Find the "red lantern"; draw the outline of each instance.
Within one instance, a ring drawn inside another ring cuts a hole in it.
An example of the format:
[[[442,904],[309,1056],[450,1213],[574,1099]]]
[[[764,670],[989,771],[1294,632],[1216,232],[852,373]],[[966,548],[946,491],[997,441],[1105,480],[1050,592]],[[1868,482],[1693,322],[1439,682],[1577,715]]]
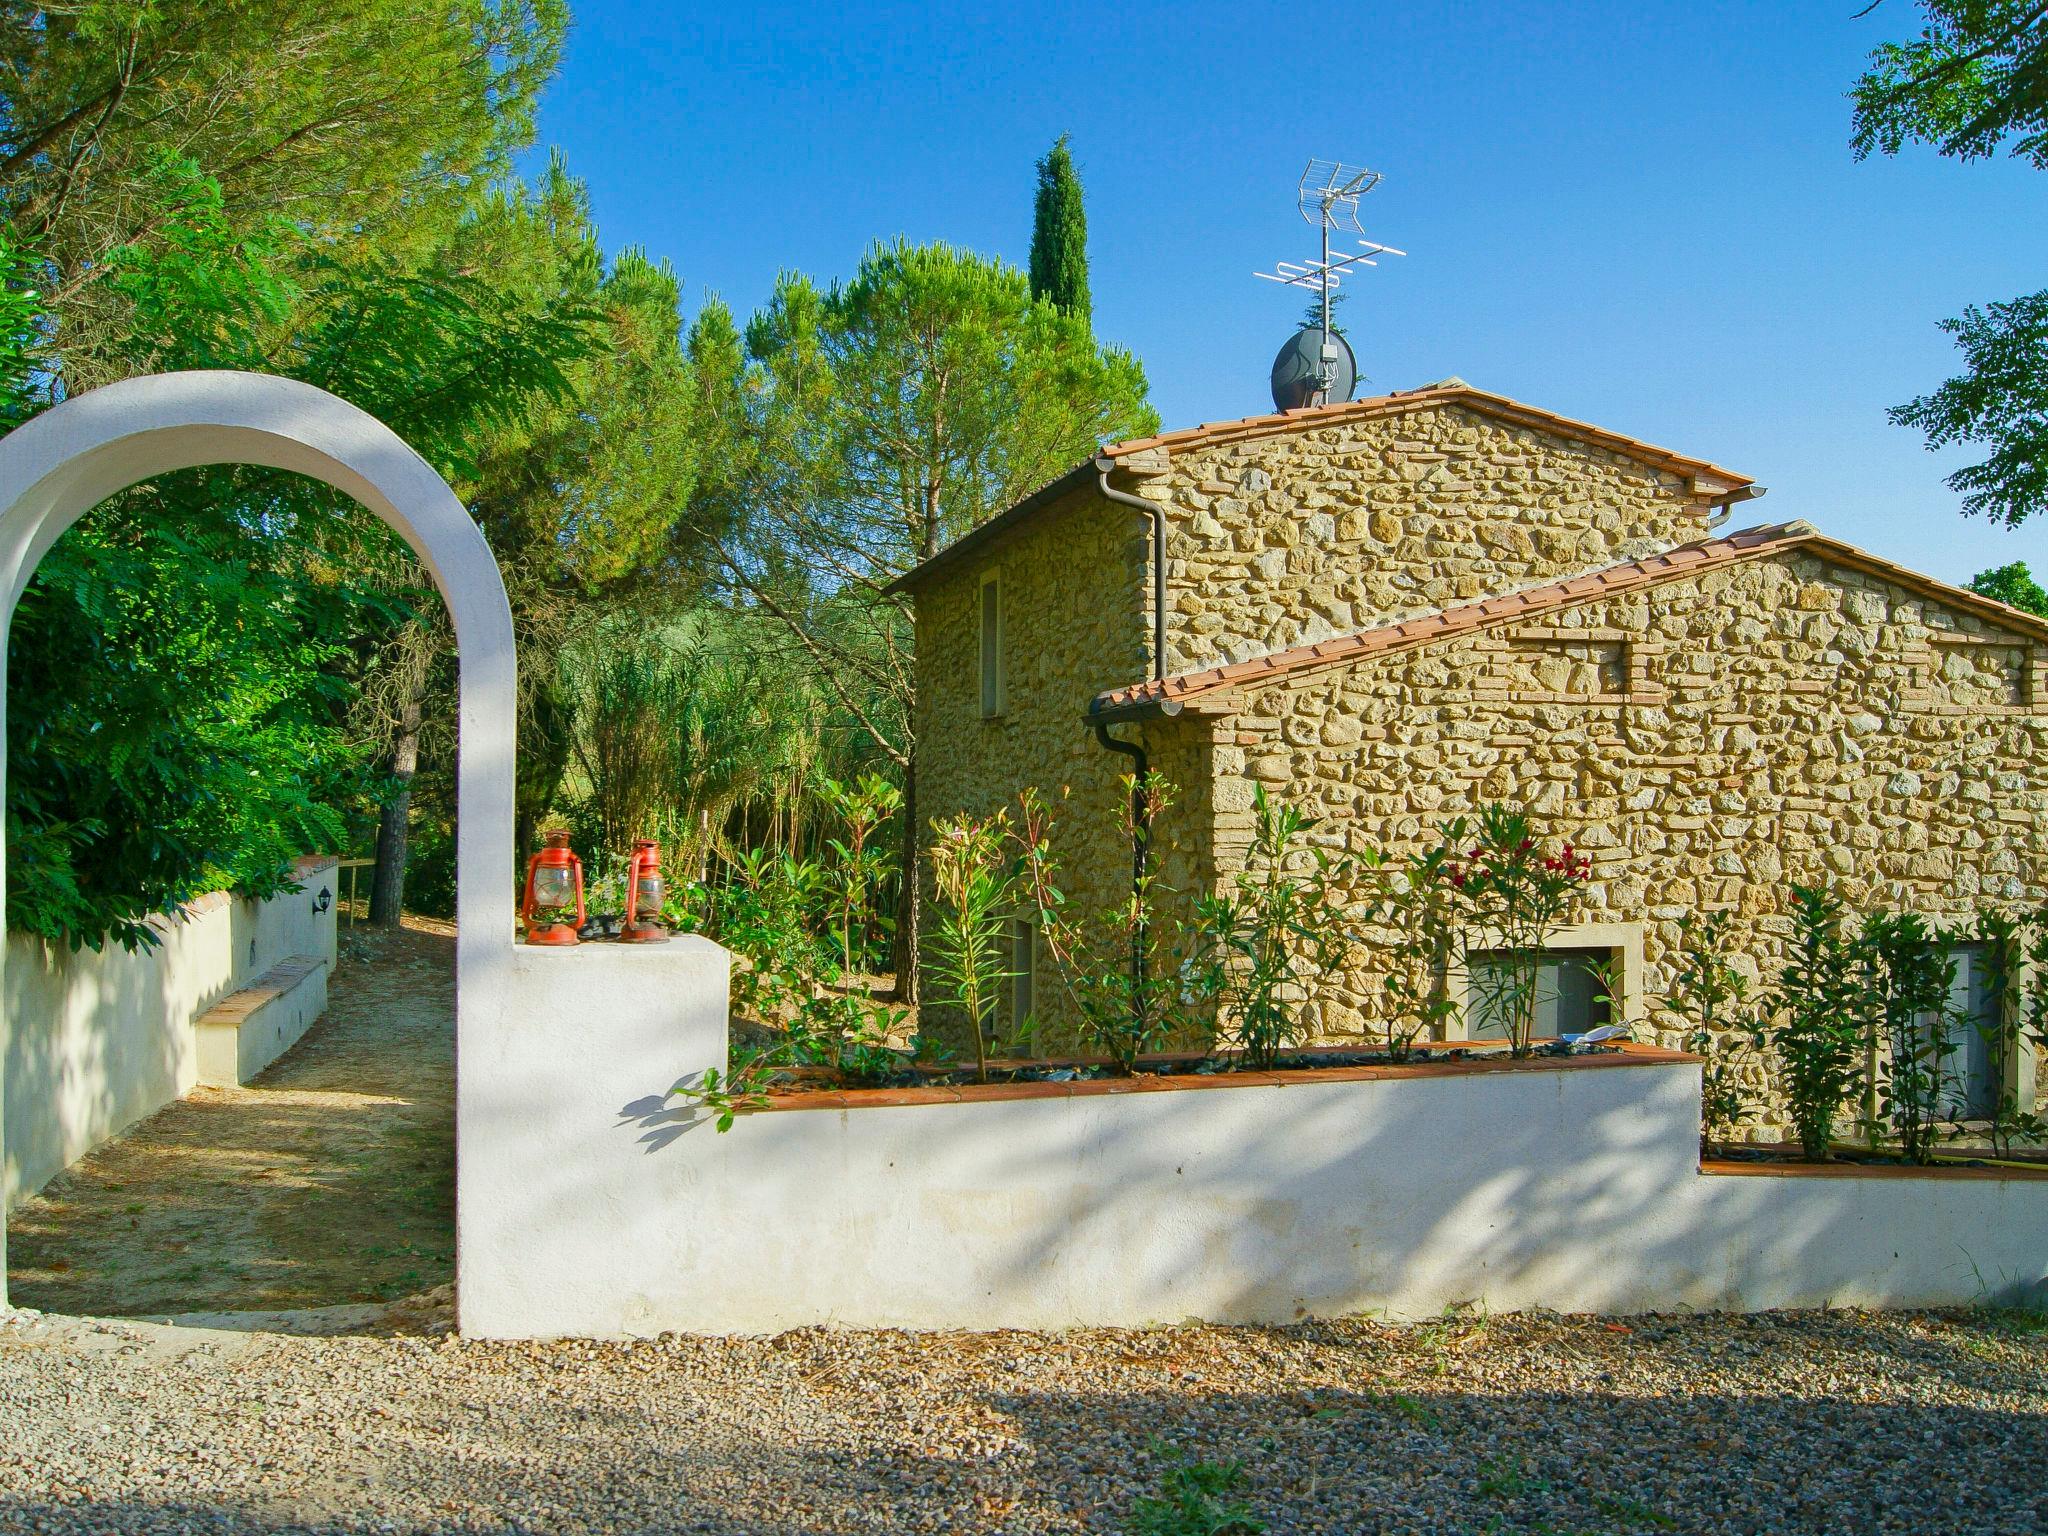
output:
[[[567,830],[548,832],[544,848],[530,857],[526,875],[521,913],[525,928],[525,943],[537,945],[573,945],[579,942],[578,931],[586,918],[581,860],[570,849]],[[576,917],[572,924],[563,915],[572,903]]]
[[[629,865],[629,878],[625,921],[619,936],[621,942],[642,943],[663,941],[669,936],[660,922],[665,893],[660,870],[658,845],[654,840],[640,839],[636,843]]]

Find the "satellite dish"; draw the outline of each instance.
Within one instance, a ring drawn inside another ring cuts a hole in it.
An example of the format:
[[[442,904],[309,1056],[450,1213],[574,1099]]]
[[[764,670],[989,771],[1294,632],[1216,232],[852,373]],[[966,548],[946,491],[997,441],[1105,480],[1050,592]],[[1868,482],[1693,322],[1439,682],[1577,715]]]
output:
[[[1301,329],[1283,345],[1273,364],[1270,378],[1272,397],[1277,409],[1285,411],[1316,404],[1338,403],[1350,400],[1356,381],[1355,355],[1344,337],[1333,331],[1328,336],[1329,355],[1326,360],[1324,334],[1319,325]],[[1325,362],[1329,363],[1325,390]]]

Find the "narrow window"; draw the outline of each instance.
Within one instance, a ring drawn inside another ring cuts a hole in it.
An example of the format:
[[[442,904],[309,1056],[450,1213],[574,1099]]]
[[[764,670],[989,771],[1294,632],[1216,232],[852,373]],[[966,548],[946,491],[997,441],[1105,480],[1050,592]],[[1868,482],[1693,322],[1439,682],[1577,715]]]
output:
[[[1002,714],[1004,699],[1004,680],[1002,662],[1002,617],[999,573],[991,572],[983,577],[980,588],[980,671],[981,713],[983,718],[992,718]]]
[[[1020,1033],[1031,1020],[1035,1009],[1035,928],[1029,917],[1019,916],[1012,920],[1012,1029]]]

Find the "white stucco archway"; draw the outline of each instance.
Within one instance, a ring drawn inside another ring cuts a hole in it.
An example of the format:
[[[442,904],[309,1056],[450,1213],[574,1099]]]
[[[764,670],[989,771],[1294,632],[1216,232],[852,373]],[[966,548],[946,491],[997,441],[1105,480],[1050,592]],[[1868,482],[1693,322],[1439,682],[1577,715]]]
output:
[[[244,372],[187,372],[130,379],[71,398],[0,439],[0,667],[16,607],[40,559],[82,514],[118,491],[164,473],[204,465],[247,463],[303,473],[355,498],[400,534],[427,567],[449,607],[459,653],[457,1032],[457,1146],[460,1165],[471,1109],[461,1062],[494,1057],[494,1033],[504,1028],[514,919],[514,753],[516,686],[513,622],[498,568],[479,529],[439,474],[380,421],[331,394],[299,381]],[[4,699],[0,699],[0,792],[5,784]],[[0,1308],[6,1305],[4,1228],[0,1228]],[[0,1008],[0,1065],[6,1060],[10,1024]],[[458,1246],[467,1202],[458,1176]],[[4,830],[0,830],[0,880],[5,878]]]

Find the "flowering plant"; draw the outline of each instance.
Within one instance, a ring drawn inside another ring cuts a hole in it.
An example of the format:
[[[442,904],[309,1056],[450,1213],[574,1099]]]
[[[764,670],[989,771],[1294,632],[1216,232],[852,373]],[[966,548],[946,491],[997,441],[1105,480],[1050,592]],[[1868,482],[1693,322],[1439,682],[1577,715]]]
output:
[[[1566,840],[1556,853],[1546,853],[1536,844],[1526,812],[1495,804],[1480,809],[1474,841],[1465,856],[1446,871],[1452,884],[1464,895],[1474,924],[1496,946],[1485,964],[1471,967],[1470,978],[1485,1010],[1505,1028],[1512,1056],[1529,1055],[1538,1003],[1544,949],[1589,880],[1592,861]]]

